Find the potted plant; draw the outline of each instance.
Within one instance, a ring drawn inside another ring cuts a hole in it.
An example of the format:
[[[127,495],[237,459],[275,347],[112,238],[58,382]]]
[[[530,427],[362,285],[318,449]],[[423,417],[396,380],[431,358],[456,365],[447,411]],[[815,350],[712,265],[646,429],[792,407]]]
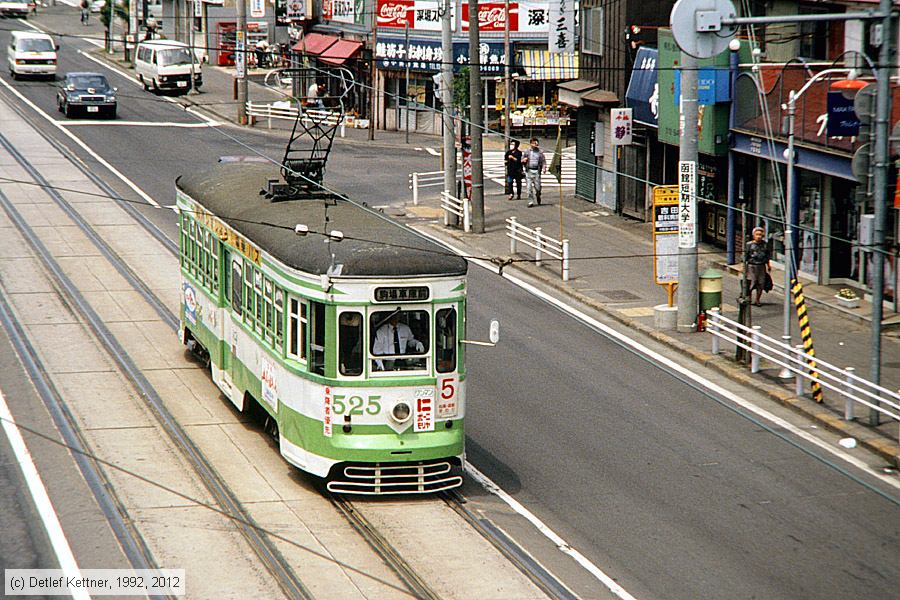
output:
[[[849,288],[842,288],[835,296],[840,306],[851,309],[859,307],[860,302],[860,298],[855,291]]]

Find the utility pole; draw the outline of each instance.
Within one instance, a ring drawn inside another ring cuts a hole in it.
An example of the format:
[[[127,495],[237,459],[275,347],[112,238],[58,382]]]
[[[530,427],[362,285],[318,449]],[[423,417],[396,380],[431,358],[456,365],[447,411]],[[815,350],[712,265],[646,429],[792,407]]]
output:
[[[248,100],[247,59],[246,51],[247,37],[246,0],[236,0],[237,16],[237,25],[235,51],[235,62],[237,74],[237,107],[238,121],[240,125],[247,125],[248,121],[246,104]]]
[[[889,120],[891,116],[891,91],[890,84],[894,58],[894,39],[898,33],[893,29],[891,14],[892,0],[880,0],[879,8],[883,16],[880,22],[873,25],[873,30],[880,25],[882,42],[879,50],[876,91],[876,111],[874,127],[874,163],[873,192],[874,214],[873,241],[872,315],[870,381],[880,386],[881,366],[881,336],[883,309],[884,265],[886,217],[888,199],[887,194],[889,168]],[[869,423],[874,426],[879,424],[879,412],[870,407]]]
[[[508,146],[511,136],[510,113],[511,90],[510,75],[510,63],[511,59],[510,52],[510,0],[505,0],[504,37],[504,145]]]
[[[483,130],[482,90],[480,71],[480,45],[478,5],[478,0],[468,0],[469,14],[469,54],[470,96],[470,114],[472,181],[471,195],[472,213],[472,230],[476,233],[484,233],[484,199],[482,138]]]
[[[456,164],[455,131],[453,112],[453,52],[451,22],[452,10],[455,0],[443,0],[442,21],[442,56],[441,63],[442,85],[443,151],[444,191],[451,196],[456,197]]]
[[[698,60],[682,51],[681,56],[681,116],[679,161],[693,163],[695,182],[690,191],[693,196],[689,203],[695,208],[690,211],[691,227],[693,228],[692,239],[687,243],[679,239],[677,305],[677,332],[691,332],[695,330],[699,307],[698,284],[698,259],[696,243],[697,216],[696,205],[696,165],[698,158],[698,81],[697,77]],[[679,186],[681,176],[679,172]]]
[[[377,35],[377,21],[378,17],[377,0],[372,0],[372,27],[371,36],[372,40],[371,49],[370,99],[370,109],[368,139],[371,141],[375,139],[376,116],[377,110],[377,62],[376,57]],[[408,54],[408,46],[406,51]]]
[[[405,143],[409,145],[409,129],[410,125],[409,121],[410,101],[412,96],[409,89],[410,77],[410,71],[409,48],[410,47],[409,36],[410,8],[405,11],[405,48],[406,46],[405,66]]]

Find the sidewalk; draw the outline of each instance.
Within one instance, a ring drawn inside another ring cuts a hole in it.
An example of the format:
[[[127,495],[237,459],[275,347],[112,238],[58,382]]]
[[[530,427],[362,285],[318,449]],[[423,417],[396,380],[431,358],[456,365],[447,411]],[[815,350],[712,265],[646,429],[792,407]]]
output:
[[[563,190],[563,237],[570,240],[570,281],[562,282],[558,262],[546,260],[543,266],[521,261],[510,267],[529,273],[560,292],[593,307],[722,373],[769,395],[774,400],[788,406],[875,451],[893,465],[900,465],[897,421],[888,420],[876,428],[867,426],[868,408],[857,406],[858,422],[843,422],[843,400],[826,388],[822,405],[793,395],[793,380],[782,381],[777,378],[778,369],[764,364],[760,375],[751,375],[748,368],[734,362],[733,355],[710,355],[710,334],[655,330],[652,306],[667,302],[665,290],[653,282],[651,223],[641,223],[611,214],[597,205],[574,198],[571,188]],[[502,188],[487,180],[485,190],[486,234],[474,235],[443,227],[437,188],[429,188],[420,195],[420,203],[415,208],[405,190],[398,192],[398,205],[405,199],[405,209],[391,211],[431,220],[432,225],[474,254],[509,257],[509,241],[505,232],[506,218],[514,216],[527,227],[541,226],[547,235],[559,237],[560,218],[558,189],[545,189],[543,206],[526,208],[527,201],[507,201]],[[838,306],[834,296],[839,286],[804,285],[816,357],[840,367],[855,367],[857,374],[867,378],[869,372],[871,304],[864,299],[859,309],[848,310]],[[204,83],[201,94],[177,97],[179,102],[200,108],[224,122],[236,122],[233,70],[204,64]],[[722,249],[700,243],[699,273],[712,266],[723,271],[723,314],[736,320],[741,265],[728,266]],[[881,384],[889,389],[900,389],[900,316],[886,309],[882,351]],[[783,326],[783,273],[773,269],[776,290],[764,296],[762,307],[752,307],[752,321],[770,336],[781,337]],[[347,128],[345,141],[388,147],[404,144],[404,132],[375,131],[376,141],[368,142],[368,130]],[[253,101],[282,99],[284,95],[256,83],[266,72],[254,72],[249,94]],[[440,137],[411,133],[411,141],[416,145],[440,149]],[[293,124],[289,121],[273,121],[273,135],[283,135]],[[796,314],[790,314],[794,346],[799,342]],[[122,56],[103,55],[125,68]],[[555,140],[541,140],[545,150],[552,151]],[[267,124],[259,123],[252,130],[265,131]],[[534,255],[519,254],[515,258],[526,259]]]

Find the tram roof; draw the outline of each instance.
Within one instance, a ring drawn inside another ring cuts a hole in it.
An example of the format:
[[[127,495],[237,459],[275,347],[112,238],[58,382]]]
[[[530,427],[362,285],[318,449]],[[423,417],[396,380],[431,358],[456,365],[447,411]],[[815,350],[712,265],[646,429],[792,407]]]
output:
[[[296,224],[306,224],[311,231],[323,231],[327,212],[329,230],[339,230],[346,236],[343,241],[330,243],[336,264],[343,264],[342,276],[367,277],[392,277],[462,275],[467,271],[467,262],[463,258],[450,254],[447,249],[388,219],[354,203],[336,197],[303,199],[273,202],[260,194],[269,179],[280,178],[278,169],[266,164],[240,162],[218,164],[206,171],[182,175],[176,179],[177,187],[260,248],[289,267],[312,274],[324,274],[332,262],[323,235],[298,236],[293,231]]]

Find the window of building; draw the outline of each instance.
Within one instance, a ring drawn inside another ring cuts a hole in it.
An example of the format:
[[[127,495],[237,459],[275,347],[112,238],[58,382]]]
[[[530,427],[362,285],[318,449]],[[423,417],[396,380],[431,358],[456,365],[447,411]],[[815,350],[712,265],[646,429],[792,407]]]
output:
[[[596,55],[603,55],[604,37],[603,27],[604,25],[604,7],[584,8],[581,21],[582,25],[581,32],[581,48],[584,53]]]

